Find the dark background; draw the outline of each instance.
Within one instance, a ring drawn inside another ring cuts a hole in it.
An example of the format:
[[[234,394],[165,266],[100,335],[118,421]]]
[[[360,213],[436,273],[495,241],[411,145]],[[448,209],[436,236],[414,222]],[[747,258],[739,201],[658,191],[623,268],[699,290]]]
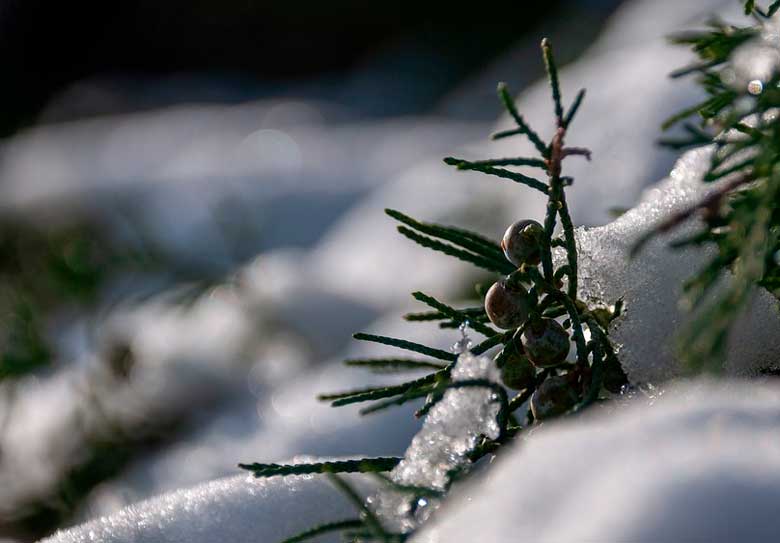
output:
[[[375,99],[365,101],[364,113],[372,116],[416,113],[436,103],[444,92],[516,43],[530,30],[553,21],[563,22],[573,34],[597,25],[621,0],[560,0],[477,3],[468,4],[403,0],[392,3],[339,0],[327,2],[270,2],[258,0],[200,0],[178,1],[138,0],[134,2],[14,0],[0,3],[0,62],[5,78],[0,90],[3,105],[0,133],[5,135],[38,119],[50,98],[76,81],[98,77],[110,82],[111,97],[96,95],[64,111],[48,112],[43,121],[52,122],[93,115],[136,110],[180,101],[231,102],[292,92],[337,101],[355,101],[338,85],[339,79],[362,68],[382,72],[388,84],[369,88]],[[167,94],[149,92],[160,80],[174,76],[180,81],[183,73],[189,78]],[[411,97],[394,92],[406,86]],[[192,74],[209,74],[208,83]]]

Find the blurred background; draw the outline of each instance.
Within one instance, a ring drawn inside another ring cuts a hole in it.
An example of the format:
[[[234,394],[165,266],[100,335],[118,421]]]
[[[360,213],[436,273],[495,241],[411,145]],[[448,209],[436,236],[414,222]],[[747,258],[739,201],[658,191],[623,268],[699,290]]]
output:
[[[664,75],[687,59],[663,41],[664,34],[722,4],[717,1],[552,0],[544,2],[498,2],[466,8],[443,2],[273,2],[226,0],[105,3],[10,0],[0,3],[0,65],[3,70],[0,158],[0,541],[30,541],[153,495],[235,472],[238,461],[281,461],[293,455],[400,454],[417,426],[408,409],[363,420],[350,410],[336,412],[315,402],[315,393],[376,383],[377,377],[339,367],[344,356],[383,352],[350,341],[351,332],[364,329],[447,344],[455,341],[452,331],[403,327],[396,317],[410,307],[408,291],[426,287],[435,295],[474,299],[474,272],[398,241],[381,208],[395,206],[420,218],[469,225],[496,239],[517,215],[538,213],[538,203],[514,187],[447,170],[439,158],[460,152],[470,158],[522,154],[524,144],[486,142],[502,111],[493,91],[499,79],[521,94],[520,107],[550,135],[551,115],[537,44],[543,35],[552,38],[570,100],[578,86],[588,86],[589,98],[573,136],[596,152],[592,169],[575,168],[590,178],[573,212],[579,224],[608,222],[611,208],[630,206],[645,186],[667,173],[675,157],[652,146],[662,118],[691,100],[691,87],[670,85]]]
[[[13,104],[3,114],[3,132],[7,135],[24,125],[70,121],[83,118],[149,110],[185,103],[237,104],[261,98],[280,97],[325,101],[362,117],[384,117],[448,111],[444,97],[531,32],[558,30],[568,38],[558,46],[569,59],[593,38],[605,17],[621,2],[614,0],[590,0],[492,4],[489,11],[453,9],[451,3],[402,1],[384,5],[345,0],[330,4],[239,1],[158,2],[139,0],[112,7],[92,0],[68,6],[39,0],[3,2],[0,58],[8,81],[2,91],[4,103]],[[492,119],[497,109],[475,108],[468,112],[458,111],[458,117]]]

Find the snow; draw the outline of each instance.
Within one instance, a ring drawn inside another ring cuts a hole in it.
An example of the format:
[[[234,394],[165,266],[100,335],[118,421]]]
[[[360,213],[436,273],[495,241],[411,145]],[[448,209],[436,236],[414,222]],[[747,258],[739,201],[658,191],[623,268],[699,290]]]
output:
[[[547,425],[500,456],[486,474],[458,492],[412,541],[416,543],[435,543],[451,541],[489,541],[495,543],[517,541],[559,542],[566,541],[629,541],[636,543],[684,541],[773,541],[780,529],[776,505],[780,496],[780,442],[776,437],[780,428],[780,388],[775,382],[745,381],[699,381],[672,386],[650,408],[642,400],[613,412]]]
[[[454,541],[618,541],[647,542],[691,540],[696,541],[771,540],[778,528],[775,504],[780,496],[780,443],[775,437],[780,429],[780,387],[771,381],[702,381],[672,385],[650,405],[641,396],[613,411],[599,411],[576,420],[547,424],[502,454],[489,470],[461,487],[412,541],[423,543]],[[317,477],[277,477],[258,481],[244,476],[222,479],[190,489],[172,492],[54,536],[49,540],[64,543],[86,541],[144,542],[149,541],[273,541],[321,522],[353,517],[355,511]]]
[[[237,543],[276,542],[323,523],[357,518],[359,514],[351,502],[319,475],[276,477],[259,479],[244,475],[215,480],[190,489],[177,491],[131,506],[112,516],[98,519],[72,530],[60,532],[43,541],[51,543],[81,543],[109,541],[119,543],[211,543],[218,541]],[[365,491],[368,483],[355,476],[349,476],[347,480]]]
[[[496,440],[500,431],[497,420],[500,404],[491,389],[481,388],[461,388],[446,391],[442,399],[434,405],[426,416],[423,426],[413,439],[402,460],[390,473],[390,480],[401,485],[419,487],[442,491],[447,488],[454,470],[467,468],[470,463],[467,456],[476,446],[481,435]],[[370,501],[376,508],[378,514],[393,531],[406,533],[424,523],[439,505],[434,498],[426,498],[422,503],[408,493],[385,489]],[[477,357],[468,352],[460,354],[451,374],[453,382],[476,380],[498,381],[498,371],[491,358],[483,356]],[[416,500],[413,507],[410,498]]]
[[[619,297],[625,300],[625,314],[614,322],[611,337],[620,346],[619,357],[632,383],[657,383],[682,375],[683,369],[673,355],[675,335],[691,317],[680,305],[683,283],[705,264],[712,252],[700,248],[672,249],[667,246],[671,240],[683,237],[697,224],[692,218],[685,227],[651,240],[634,259],[629,258],[629,252],[638,239],[660,221],[695,203],[718,184],[704,184],[701,179],[708,168],[711,150],[703,148],[684,154],[676,164],[669,177],[647,191],[639,204],[608,225],[592,229],[580,228],[576,230],[580,273],[579,296],[584,300],[614,303]],[[738,321],[732,334],[726,369],[732,375],[754,375],[763,369],[777,368],[780,360],[780,345],[776,332],[780,327],[780,310],[777,299],[763,289],[756,289],[747,312]]]
[[[490,389],[464,389],[447,390],[442,400],[435,405],[427,416],[423,427],[413,440],[403,460],[393,471],[393,479],[400,484],[422,486],[440,490],[444,489],[448,481],[447,473],[465,463],[465,455],[475,447],[478,436],[483,435],[493,439],[498,437],[499,428],[496,421],[499,405]],[[451,375],[453,382],[481,379],[498,382],[496,366],[488,356],[477,357],[468,353],[460,355]]]

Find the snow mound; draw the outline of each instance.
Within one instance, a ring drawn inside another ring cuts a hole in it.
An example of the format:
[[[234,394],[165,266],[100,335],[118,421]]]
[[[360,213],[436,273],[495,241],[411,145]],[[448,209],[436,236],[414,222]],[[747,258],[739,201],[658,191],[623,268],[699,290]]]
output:
[[[255,479],[250,476],[235,476],[209,482],[190,489],[175,491],[126,508],[113,515],[95,520],[76,528],[59,532],[44,541],[51,543],[111,542],[116,543],[213,543],[220,540],[235,543],[273,542],[281,540],[323,523],[357,518],[358,514],[354,506],[322,477],[309,475]],[[366,484],[361,477],[350,477],[350,482],[362,482],[364,491]]]
[[[773,541],[780,531],[777,506],[780,495],[780,442],[776,437],[780,429],[780,386],[752,381],[714,382],[704,381],[674,386],[651,407],[640,403],[616,413],[559,423],[539,430],[498,462],[485,478],[462,490],[413,541],[419,543],[458,541],[489,541],[493,543],[521,541],[554,542],[614,541],[638,543],[682,541]]]

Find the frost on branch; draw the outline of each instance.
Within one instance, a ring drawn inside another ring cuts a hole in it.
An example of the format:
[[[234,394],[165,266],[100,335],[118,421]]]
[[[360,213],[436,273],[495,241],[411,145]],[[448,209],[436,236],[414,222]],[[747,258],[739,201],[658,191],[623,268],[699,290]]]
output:
[[[494,391],[489,388],[476,386],[450,389],[445,392],[443,398],[430,409],[422,428],[414,438],[403,459],[390,475],[390,480],[399,485],[442,491],[448,487],[454,472],[466,468],[469,463],[468,454],[473,451],[482,436],[495,440],[499,435],[500,430],[497,418],[501,407]],[[368,500],[375,505],[380,518],[396,531],[408,532],[424,521],[438,505],[433,498],[416,496],[414,492],[387,490]],[[467,351],[460,355],[451,374],[454,383],[474,382],[479,380],[497,382],[499,372],[489,357],[477,357]]]

